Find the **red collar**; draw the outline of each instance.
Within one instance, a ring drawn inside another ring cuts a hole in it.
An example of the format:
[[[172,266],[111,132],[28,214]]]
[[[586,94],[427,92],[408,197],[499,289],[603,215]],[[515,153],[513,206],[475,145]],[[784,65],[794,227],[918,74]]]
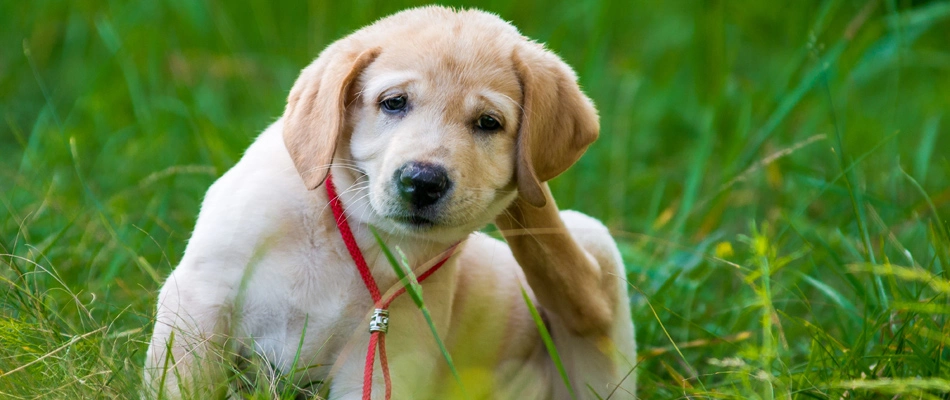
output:
[[[376,349],[378,343],[380,362],[385,384],[385,399],[390,399],[391,393],[391,382],[385,348],[385,334],[388,330],[389,314],[388,309],[393,300],[406,291],[405,286],[401,287],[384,300],[349,226],[340,200],[330,175],[328,175],[325,184],[331,208],[338,228],[345,244],[375,305],[374,315],[370,321],[370,337],[365,364],[362,396],[363,400],[371,400],[372,383]],[[445,257],[418,276],[418,282],[422,282],[441,268],[451,256],[454,251],[454,245]]]

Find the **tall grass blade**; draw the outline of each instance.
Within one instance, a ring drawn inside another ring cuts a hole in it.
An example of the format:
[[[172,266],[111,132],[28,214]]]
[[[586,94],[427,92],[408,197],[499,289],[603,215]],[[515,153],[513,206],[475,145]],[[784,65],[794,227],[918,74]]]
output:
[[[459,387],[462,393],[463,397],[468,398],[463,382],[450,354],[438,333],[431,315],[424,302],[422,295],[422,288],[408,263],[401,265],[396,259],[391,251],[378,234],[374,227],[370,227],[371,232],[400,281],[404,283],[407,292],[421,312],[439,349]]]
[[[554,342],[537,309],[522,286],[520,289],[524,301],[528,308],[534,322],[538,330],[545,347],[550,355],[565,386],[568,390],[572,399],[577,399],[574,389],[569,379]]]
[[[300,358],[303,345],[305,341],[307,329],[309,322],[309,314],[307,314],[304,319],[303,326],[298,344],[290,370],[290,374],[286,378],[286,383],[281,397],[293,396],[292,389],[296,386],[294,379],[298,369],[297,368]]]
[[[839,166],[843,171],[847,171],[844,175],[844,181],[848,191],[858,227],[865,249],[865,254],[872,264],[877,264],[876,260],[875,249],[872,245],[867,220],[865,213],[863,197],[854,186],[855,179],[853,170],[847,168],[846,158],[841,130],[837,120],[837,116],[833,101],[830,87],[828,83],[827,75],[823,73],[821,76],[824,89],[829,107],[829,111],[835,131],[836,143],[836,151],[838,155]],[[877,290],[878,300],[881,302],[883,310],[889,308],[889,301],[887,293],[885,291],[883,281],[879,275],[874,275],[873,280]]]
[[[763,145],[775,132],[780,125],[805,96],[821,79],[830,65],[836,62],[846,48],[848,42],[840,41],[830,48],[826,54],[811,69],[793,90],[784,96],[775,110],[768,118],[762,127],[751,140],[751,144],[747,146],[735,166],[733,175],[737,174],[749,166]]]
[[[926,181],[929,169],[931,164],[930,160],[934,150],[940,124],[941,116],[930,118],[924,125],[920,143],[917,148],[917,152],[914,161],[914,174],[922,181]]]

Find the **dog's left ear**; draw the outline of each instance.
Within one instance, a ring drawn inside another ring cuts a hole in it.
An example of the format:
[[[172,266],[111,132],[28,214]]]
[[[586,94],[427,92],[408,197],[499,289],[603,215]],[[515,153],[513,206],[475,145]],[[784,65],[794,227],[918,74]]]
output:
[[[577,161],[599,134],[599,119],[592,101],[580,90],[574,71],[556,55],[534,42],[527,40],[515,48],[512,57],[523,91],[523,110],[517,144],[517,167],[516,176],[519,193],[523,200],[536,207],[543,207],[547,202],[541,187],[541,183],[556,177]]]
[[[334,153],[345,128],[345,108],[356,94],[351,87],[361,73],[381,53],[379,48],[359,48],[345,38],[335,43],[322,52],[318,58],[301,72],[290,93],[284,115],[283,140],[298,172],[309,190],[317,189],[327,177]]]

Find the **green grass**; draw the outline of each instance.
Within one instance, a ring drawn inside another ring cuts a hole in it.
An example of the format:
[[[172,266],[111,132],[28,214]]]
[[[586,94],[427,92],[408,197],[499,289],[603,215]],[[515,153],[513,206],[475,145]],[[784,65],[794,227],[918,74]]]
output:
[[[950,158],[950,1],[842,0],[781,2],[697,1],[600,2],[492,1],[476,4],[514,22],[526,35],[545,42],[573,66],[601,113],[602,136],[574,168],[551,184],[560,205],[596,216],[612,227],[626,261],[641,361],[636,373],[643,398],[894,398],[950,398]],[[159,284],[180,259],[205,190],[282,111],[285,97],[297,74],[328,42],[409,4],[405,2],[350,2],[182,1],[37,1],[0,1],[0,398],[130,398],[136,392]]]

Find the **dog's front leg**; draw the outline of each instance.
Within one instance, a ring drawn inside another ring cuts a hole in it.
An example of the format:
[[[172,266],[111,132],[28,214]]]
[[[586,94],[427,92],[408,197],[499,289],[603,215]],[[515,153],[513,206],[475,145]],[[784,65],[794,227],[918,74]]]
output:
[[[155,327],[146,357],[144,374],[146,398],[180,399],[205,399],[224,398],[228,389],[226,377],[230,359],[226,357],[224,334],[227,317],[223,303],[216,301],[208,294],[215,291],[203,287],[177,271],[168,278],[159,296]]]
[[[614,310],[619,299],[614,288],[617,278],[615,270],[604,268],[596,258],[576,241],[561,216],[547,185],[542,184],[547,200],[545,207],[538,208],[516,199],[509,208],[496,219],[496,224],[508,243],[516,259],[524,271],[528,282],[544,308],[558,315],[569,329],[581,335],[602,335],[607,333],[616,317]]]
[[[636,362],[636,349],[628,299],[624,266],[615,242],[604,225],[591,217],[572,211],[559,212],[546,183],[542,188],[548,200],[543,208],[537,208],[518,199],[495,221],[507,241],[542,309],[548,316],[549,327],[558,351],[563,359],[575,389],[582,398],[597,398],[588,396],[593,389],[601,399],[614,394],[614,398],[633,398],[635,391],[634,366]],[[557,398],[568,398],[567,393],[561,393]],[[563,389],[559,384],[556,391]]]

